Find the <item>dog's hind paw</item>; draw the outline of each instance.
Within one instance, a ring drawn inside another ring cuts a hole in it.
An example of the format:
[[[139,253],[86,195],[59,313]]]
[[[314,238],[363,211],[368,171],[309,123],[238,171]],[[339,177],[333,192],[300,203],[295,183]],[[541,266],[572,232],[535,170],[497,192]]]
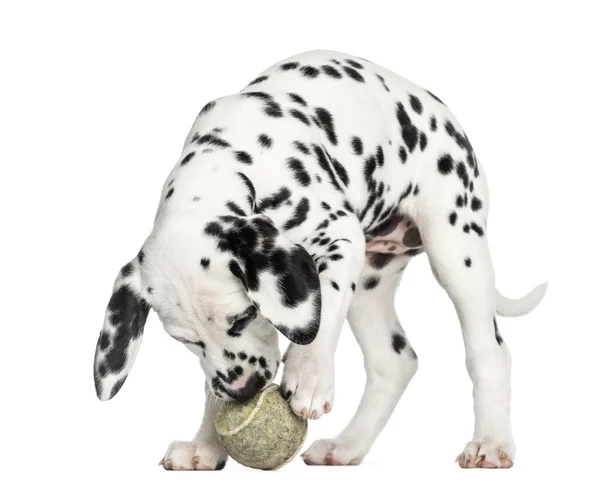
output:
[[[307,465],[332,465],[337,466],[356,465],[360,464],[366,453],[363,451],[361,444],[349,441],[332,439],[322,439],[314,442],[306,451],[301,454],[302,458]]]
[[[509,451],[509,447],[498,443],[487,441],[471,441],[466,446],[464,450],[456,459],[461,468],[509,468],[513,466],[513,453]]]

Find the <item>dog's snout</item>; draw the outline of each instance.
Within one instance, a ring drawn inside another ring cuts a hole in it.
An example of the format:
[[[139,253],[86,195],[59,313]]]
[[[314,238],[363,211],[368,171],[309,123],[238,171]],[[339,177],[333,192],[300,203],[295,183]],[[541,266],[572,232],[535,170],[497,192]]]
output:
[[[263,388],[266,383],[264,378],[255,373],[250,377],[247,380],[244,386],[238,389],[233,392],[229,393],[237,402],[241,403],[245,403],[259,392]]]

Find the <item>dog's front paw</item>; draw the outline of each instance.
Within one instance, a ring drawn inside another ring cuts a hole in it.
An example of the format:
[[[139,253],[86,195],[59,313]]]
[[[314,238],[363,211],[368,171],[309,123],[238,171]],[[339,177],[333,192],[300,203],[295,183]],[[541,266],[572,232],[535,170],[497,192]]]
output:
[[[461,468],[510,468],[513,464],[514,453],[512,451],[513,445],[505,445],[490,441],[471,441],[466,446],[464,450],[456,459]]]
[[[334,369],[332,357],[304,346],[292,345],[285,356],[285,365],[280,389],[283,396],[290,401],[291,408],[296,415],[311,419],[317,419],[331,410],[334,396]]]
[[[206,442],[201,442],[197,443],[182,441],[174,441],[169,446],[166,453],[160,463],[166,470],[220,470],[224,468],[228,456],[220,443]]]
[[[360,464],[366,453],[362,443],[353,442],[340,439],[322,439],[314,442],[301,456],[304,461],[307,465],[335,465],[340,466]]]

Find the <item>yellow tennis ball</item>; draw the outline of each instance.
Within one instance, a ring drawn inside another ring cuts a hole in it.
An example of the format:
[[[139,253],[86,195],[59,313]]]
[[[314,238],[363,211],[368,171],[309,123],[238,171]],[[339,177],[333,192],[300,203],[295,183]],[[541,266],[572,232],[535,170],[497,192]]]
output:
[[[225,403],[215,417],[215,427],[226,450],[233,459],[244,466],[266,470],[277,469],[290,462],[295,456],[303,445],[307,432],[307,420],[296,416],[292,411],[287,401],[281,395],[276,384],[272,384],[244,404],[229,402]]]

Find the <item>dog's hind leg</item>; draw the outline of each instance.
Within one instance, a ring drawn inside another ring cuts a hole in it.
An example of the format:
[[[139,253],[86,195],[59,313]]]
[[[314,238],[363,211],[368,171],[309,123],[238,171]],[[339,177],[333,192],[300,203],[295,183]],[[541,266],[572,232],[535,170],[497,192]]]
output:
[[[473,384],[475,423],[474,436],[457,459],[461,467],[506,468],[513,465],[514,449],[510,418],[510,357],[508,349],[498,332],[495,316],[496,302],[495,278],[487,240],[487,227],[488,199],[485,179],[471,153],[470,164],[460,160],[464,155],[457,151],[454,155],[441,153],[435,164],[427,165],[423,174],[426,179],[421,191],[416,217],[423,244],[435,277],[453,302],[461,325],[466,354],[467,369]],[[450,124],[446,131],[459,136]]]
[[[368,253],[364,270],[348,313],[348,320],[364,355],[364,361],[367,377],[366,387],[357,411],[350,423],[336,438],[316,441],[303,455],[304,462],[311,465],[355,465],[360,463],[385,425],[404,391],[417,369],[417,357],[410,345],[396,315],[394,300],[395,291],[410,257],[392,254]]]

